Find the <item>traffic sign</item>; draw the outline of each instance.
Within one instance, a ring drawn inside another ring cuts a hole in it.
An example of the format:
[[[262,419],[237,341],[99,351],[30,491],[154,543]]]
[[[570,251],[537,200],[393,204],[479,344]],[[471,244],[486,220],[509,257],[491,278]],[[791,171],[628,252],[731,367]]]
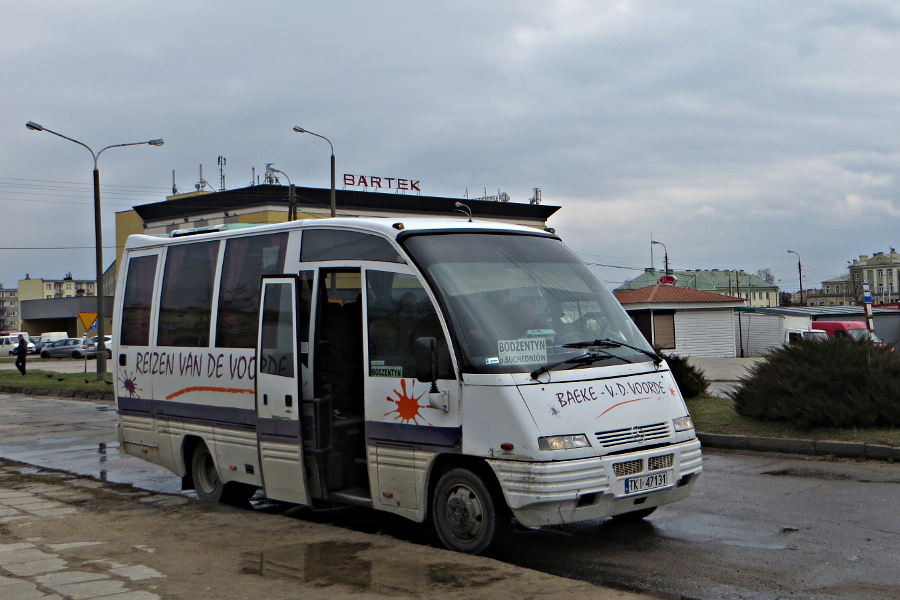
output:
[[[872,304],[873,300],[871,292],[870,284],[867,282],[863,282],[862,285],[863,297],[864,303],[868,304]]]
[[[78,316],[86,331],[92,329],[96,322],[97,318],[97,312],[79,312]]]

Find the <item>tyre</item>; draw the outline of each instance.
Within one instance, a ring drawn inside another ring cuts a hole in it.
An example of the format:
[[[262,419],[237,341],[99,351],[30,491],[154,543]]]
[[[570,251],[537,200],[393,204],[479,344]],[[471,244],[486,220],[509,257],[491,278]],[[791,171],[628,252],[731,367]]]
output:
[[[201,442],[192,450],[191,469],[195,490],[200,499],[207,502],[219,502],[222,498],[224,486],[216,467],[213,457],[205,443]]]
[[[449,549],[470,554],[480,554],[493,542],[498,529],[498,510],[494,499],[481,477],[466,469],[456,468],[445,473],[439,480],[433,497],[432,512],[436,530],[443,544]]]
[[[49,352],[43,351],[45,352],[41,352],[40,357],[43,358],[50,358],[50,356]]]
[[[82,354],[80,352],[76,351],[72,353],[72,358],[77,359],[78,359],[82,358]]]
[[[655,511],[657,507],[653,507],[620,514],[612,516],[612,519],[616,522],[626,523],[639,521],[649,516]]]

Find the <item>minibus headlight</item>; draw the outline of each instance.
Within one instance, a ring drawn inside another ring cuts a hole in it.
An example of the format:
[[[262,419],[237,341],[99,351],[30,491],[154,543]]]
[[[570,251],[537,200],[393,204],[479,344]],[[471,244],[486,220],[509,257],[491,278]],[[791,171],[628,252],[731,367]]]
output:
[[[694,425],[691,416],[684,416],[673,420],[673,424],[675,432],[685,431],[689,430],[694,429]]]
[[[590,447],[590,443],[586,435],[581,434],[577,435],[570,435],[543,437],[538,439],[539,447],[542,450],[558,450]]]

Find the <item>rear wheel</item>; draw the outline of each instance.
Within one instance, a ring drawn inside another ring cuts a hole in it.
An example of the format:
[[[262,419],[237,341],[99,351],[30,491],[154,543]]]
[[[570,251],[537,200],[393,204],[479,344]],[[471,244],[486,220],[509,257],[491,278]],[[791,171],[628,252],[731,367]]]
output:
[[[40,358],[50,358],[50,356],[49,352],[44,351],[46,352],[41,352],[40,356],[42,357]]]
[[[492,495],[481,478],[467,469],[457,468],[449,471],[441,477],[436,487],[433,499],[432,510],[436,530],[441,540],[447,548],[464,553],[478,554],[484,551],[493,541],[498,529],[498,511]]]
[[[76,359],[80,359],[82,356],[80,352],[76,351],[72,353],[72,358]]]
[[[216,468],[213,457],[205,443],[201,442],[194,449],[191,462],[192,475],[196,493],[200,499],[209,502],[217,502],[221,500],[223,494],[224,486]]]
[[[630,512],[620,514],[612,516],[612,519],[616,522],[626,523],[629,522],[637,522],[649,516],[655,511],[657,507],[652,507]]]

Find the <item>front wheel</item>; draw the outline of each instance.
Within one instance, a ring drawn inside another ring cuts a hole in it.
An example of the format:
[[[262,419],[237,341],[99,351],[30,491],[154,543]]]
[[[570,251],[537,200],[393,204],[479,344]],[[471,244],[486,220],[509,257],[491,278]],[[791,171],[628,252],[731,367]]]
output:
[[[498,512],[493,497],[482,479],[467,469],[457,468],[449,471],[441,477],[436,487],[433,499],[432,512],[437,533],[444,545],[449,549],[470,554],[480,554],[491,544],[498,530]]]
[[[191,462],[192,475],[196,493],[201,500],[208,502],[217,502],[221,499],[224,487],[215,465],[213,458],[205,443],[200,442],[194,449]]]

